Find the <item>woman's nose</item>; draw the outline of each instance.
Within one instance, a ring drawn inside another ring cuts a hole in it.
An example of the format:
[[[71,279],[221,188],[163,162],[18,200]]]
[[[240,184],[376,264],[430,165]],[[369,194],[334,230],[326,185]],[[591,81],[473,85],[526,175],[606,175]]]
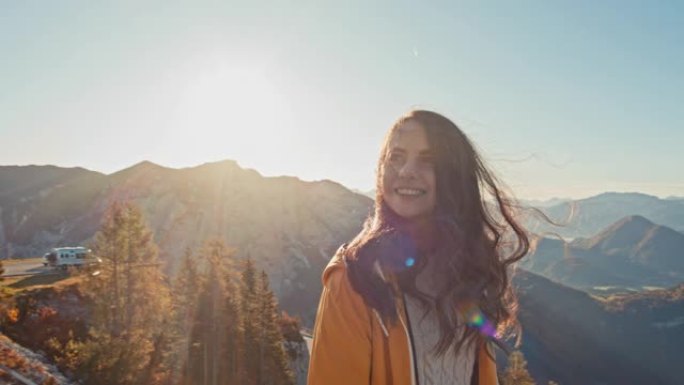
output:
[[[417,174],[417,166],[416,162],[411,160],[407,160],[400,168],[398,174],[401,177],[415,177]]]

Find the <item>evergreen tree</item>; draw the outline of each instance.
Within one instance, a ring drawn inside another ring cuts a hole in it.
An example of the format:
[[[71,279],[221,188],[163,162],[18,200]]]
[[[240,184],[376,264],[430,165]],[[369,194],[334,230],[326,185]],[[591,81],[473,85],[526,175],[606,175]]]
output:
[[[284,338],[280,327],[277,301],[274,293],[270,290],[268,276],[262,269],[258,288],[260,317],[259,327],[260,341],[259,340],[260,356],[259,360],[260,368],[258,379],[258,384],[267,385],[294,385],[294,377],[288,366],[288,357],[284,345]]]
[[[224,345],[225,349],[224,353],[225,373],[226,384],[240,384],[244,374],[244,361],[242,358],[244,354],[244,329],[242,323],[242,319],[241,306],[234,262],[234,252],[231,251],[227,260],[229,266],[224,272],[224,302],[225,340]]]
[[[161,370],[164,346],[166,342],[165,327],[170,312],[168,288],[164,282],[157,256],[157,248],[140,210],[131,203],[114,203],[107,211],[93,248],[95,254],[103,260],[99,274],[91,276],[86,283],[86,292],[90,294],[93,306],[91,338],[85,342],[80,359],[86,384],[148,384],[157,372]]]
[[[205,247],[202,254],[204,265],[204,277],[199,288],[196,314],[190,335],[190,345],[191,352],[188,359],[188,370],[185,384],[209,384],[213,385],[238,383],[239,376],[242,372],[239,357],[241,336],[239,324],[240,316],[235,295],[235,284],[231,278],[234,273],[232,268],[233,250],[226,247],[222,241],[209,241]]]
[[[502,385],[535,385],[535,382],[527,370],[527,363],[521,351],[515,351],[510,354],[508,365],[504,373],[502,381]]]
[[[172,329],[172,342],[170,350],[169,366],[175,370],[171,377],[174,379],[181,377],[181,383],[186,383],[188,377],[188,363],[194,341],[190,337],[194,326],[197,309],[197,301],[202,282],[203,277],[199,270],[198,261],[193,255],[192,251],[188,247],[183,255],[177,275],[173,285],[173,313],[174,321]]]
[[[261,327],[260,323],[261,319],[259,309],[259,303],[257,293],[257,281],[256,270],[253,262],[249,256],[245,261],[241,276],[240,299],[240,307],[242,316],[243,336],[243,350],[242,354],[244,369],[244,383],[250,385],[255,384],[259,384],[258,380],[261,366],[260,355],[260,336],[259,331]]]

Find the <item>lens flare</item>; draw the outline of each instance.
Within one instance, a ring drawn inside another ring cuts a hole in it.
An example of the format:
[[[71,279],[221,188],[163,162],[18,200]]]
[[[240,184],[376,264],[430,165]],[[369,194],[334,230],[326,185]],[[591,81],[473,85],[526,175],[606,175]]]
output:
[[[483,314],[476,314],[471,318],[470,322],[472,326],[473,325],[477,327],[481,327],[484,323],[484,319],[482,315]]]
[[[410,257],[405,260],[405,265],[408,267],[412,267],[415,263],[415,259],[411,257]]]
[[[464,306],[462,314],[468,325],[480,331],[480,333],[486,336],[497,345],[508,355],[511,350],[500,338],[496,331],[496,328],[492,322],[487,319],[478,306],[474,305]]]

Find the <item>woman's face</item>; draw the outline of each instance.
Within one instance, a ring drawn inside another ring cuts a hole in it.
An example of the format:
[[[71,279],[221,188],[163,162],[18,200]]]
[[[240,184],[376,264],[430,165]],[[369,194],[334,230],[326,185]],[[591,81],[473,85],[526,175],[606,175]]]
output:
[[[385,160],[382,165],[382,191],[385,202],[396,214],[406,219],[413,220],[424,219],[432,214],[436,204],[436,180],[434,155],[430,149],[424,127],[415,121],[408,120],[397,127],[390,136]]]

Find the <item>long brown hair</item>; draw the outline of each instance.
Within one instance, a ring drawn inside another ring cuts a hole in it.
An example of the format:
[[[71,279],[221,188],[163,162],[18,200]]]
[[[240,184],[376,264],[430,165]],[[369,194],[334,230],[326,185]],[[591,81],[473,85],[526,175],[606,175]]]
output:
[[[464,304],[475,304],[489,321],[504,335],[512,330],[519,330],[515,314],[517,303],[510,284],[509,267],[523,257],[530,249],[530,241],[525,231],[515,218],[516,202],[505,193],[501,183],[486,166],[471,142],[455,124],[444,116],[431,111],[415,110],[400,118],[390,129],[384,141],[377,166],[375,211],[366,221],[363,229],[342,252],[348,266],[350,280],[355,290],[361,294],[367,304],[392,323],[398,321],[392,286],[374,271],[375,264],[379,264],[383,272],[389,273],[402,291],[420,300],[428,314],[428,299],[434,300],[434,306],[440,327],[440,338],[435,348],[438,354],[444,354],[452,345],[457,353],[464,342],[481,341],[486,338],[478,329],[468,324],[459,339],[459,313]],[[417,122],[425,131],[430,148],[434,155],[436,182],[436,206],[432,216],[433,230],[429,249],[425,249],[411,232],[407,222],[392,211],[385,202],[382,183],[390,139],[397,128],[407,121]],[[444,284],[434,297],[418,291],[415,278],[424,266],[426,255],[438,265],[438,272],[443,273]]]

